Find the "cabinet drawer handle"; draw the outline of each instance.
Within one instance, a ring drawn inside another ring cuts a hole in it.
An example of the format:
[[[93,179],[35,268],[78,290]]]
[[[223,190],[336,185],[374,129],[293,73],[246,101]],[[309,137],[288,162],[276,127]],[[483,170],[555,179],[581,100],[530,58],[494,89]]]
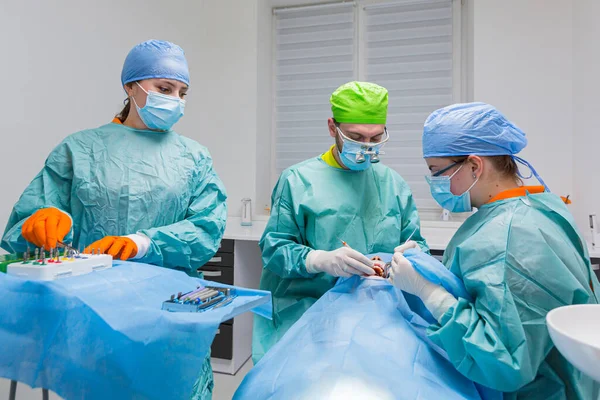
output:
[[[218,277],[222,276],[222,271],[203,271],[201,269],[201,272],[203,272],[203,275],[209,277]]]
[[[216,263],[218,263],[222,262],[222,257],[214,257],[210,259],[209,262]]]

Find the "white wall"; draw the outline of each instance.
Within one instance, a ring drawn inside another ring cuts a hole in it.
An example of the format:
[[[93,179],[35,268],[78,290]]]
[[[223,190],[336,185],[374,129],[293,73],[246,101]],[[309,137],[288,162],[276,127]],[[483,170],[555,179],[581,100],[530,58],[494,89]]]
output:
[[[487,102],[494,105],[526,132],[530,144],[520,155],[532,164],[553,192],[560,195],[574,194],[573,175],[573,118],[572,95],[573,64],[572,59],[573,27],[571,2],[562,0],[476,0],[471,2],[473,22],[473,83],[474,100]],[[527,184],[537,184],[534,179]]]
[[[1,149],[2,193],[0,200],[0,231],[4,228],[13,204],[26,186],[39,170],[51,149],[70,133],[106,123],[120,110],[124,96],[120,83],[120,73],[126,53],[137,43],[152,38],[170,40],[182,46],[188,58],[192,82],[185,116],[176,127],[177,131],[206,145],[213,155],[216,170],[226,185],[230,200],[230,213],[238,216],[241,197],[255,197],[257,108],[257,2],[244,0],[181,0],[173,9],[160,0],[107,0],[95,3],[95,8],[90,7],[91,3],[74,0],[62,0],[58,3],[26,0],[2,2],[0,13],[0,32],[3,42],[0,75],[4,77],[0,111],[3,123],[0,144]]]
[[[255,213],[266,214],[265,208],[270,206],[270,196],[272,191],[271,174],[273,164],[271,159],[272,147],[272,86],[273,76],[272,59],[273,55],[272,50],[272,6],[270,0],[258,0],[257,17],[258,26],[257,37],[257,114],[256,149],[256,188],[254,202]]]
[[[600,142],[600,48],[598,44],[600,40],[600,2],[596,0],[575,0],[573,4],[573,59],[574,79],[573,83],[574,139],[574,167],[573,180],[575,187],[575,216],[581,228],[587,227],[587,214],[596,213],[600,216],[600,188],[599,184],[600,166],[599,158]]]
[[[240,216],[241,199],[247,197],[255,199],[256,160],[257,97],[257,1],[237,0],[202,0],[201,18],[194,16],[194,25],[203,26],[203,34],[191,44],[198,55],[195,65],[199,70],[191,87],[189,102],[197,102],[194,111],[190,110],[178,129],[181,133],[199,141],[210,149],[218,173],[225,184],[228,194],[229,215]],[[191,66],[194,61],[188,60]]]

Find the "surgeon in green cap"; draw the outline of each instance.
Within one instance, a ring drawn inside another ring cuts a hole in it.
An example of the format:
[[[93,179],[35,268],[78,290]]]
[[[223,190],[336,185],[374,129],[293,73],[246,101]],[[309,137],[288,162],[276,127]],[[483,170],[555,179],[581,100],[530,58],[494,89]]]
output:
[[[391,253],[400,248],[416,247],[429,251],[420,233],[420,222],[411,191],[405,181],[395,172],[379,162],[381,148],[389,138],[386,128],[388,93],[386,89],[376,84],[363,82],[350,82],[339,87],[330,98],[333,117],[327,120],[329,135],[335,139],[335,143],[327,152],[286,169],[281,175],[273,192],[271,216],[260,242],[264,267],[260,284],[260,289],[272,291],[273,301],[273,321],[255,315],[253,338],[253,360],[255,365],[263,356],[303,314],[315,302],[335,284],[338,277],[375,275],[373,261],[363,255],[378,252]]]

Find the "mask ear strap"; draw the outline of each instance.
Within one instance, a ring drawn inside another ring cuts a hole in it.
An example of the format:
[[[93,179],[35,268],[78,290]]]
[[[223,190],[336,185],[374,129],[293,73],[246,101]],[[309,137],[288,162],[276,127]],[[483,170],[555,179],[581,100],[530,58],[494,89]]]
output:
[[[479,180],[479,178],[475,177],[477,176],[475,175],[474,174],[475,180],[473,183],[465,192],[469,192],[478,182]]]
[[[136,109],[139,109],[139,106],[138,106],[136,101],[133,95],[130,96],[130,98],[133,102],[136,107]],[[135,84],[137,84],[143,92],[144,91],[148,96],[148,93],[136,80]]]
[[[147,91],[140,85],[138,81],[134,82],[139,86],[142,91],[148,95],[148,91]]]
[[[457,170],[448,177],[451,180],[463,167],[464,165],[464,161]]]
[[[512,158],[518,163],[529,168],[531,173],[530,173],[529,177],[524,177],[521,173],[519,169],[518,174],[518,176],[523,179],[529,179],[533,176],[542,184],[547,192],[551,192],[550,190],[543,180],[531,164],[525,160],[517,156],[513,155]]]
[[[343,141],[347,141],[358,145],[362,145],[363,144],[350,138],[346,136],[343,132],[339,127],[340,126],[336,126],[337,131],[339,132],[341,136]]]

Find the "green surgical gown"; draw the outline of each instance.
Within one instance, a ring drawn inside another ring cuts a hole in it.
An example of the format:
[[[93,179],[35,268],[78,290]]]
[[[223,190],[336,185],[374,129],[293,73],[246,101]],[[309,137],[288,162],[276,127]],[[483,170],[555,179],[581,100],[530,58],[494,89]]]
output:
[[[136,261],[185,271],[192,276],[198,276],[196,270],[210,259],[218,249],[226,224],[226,193],[223,185],[212,167],[212,160],[207,149],[196,142],[172,132],[162,133],[135,129],[119,124],[111,123],[98,128],[82,131],[69,136],[51,152],[43,168],[26,189],[14,207],[2,240],[2,247],[9,252],[24,252],[28,245],[21,236],[21,228],[26,219],[40,208],[55,207],[69,214],[73,220],[73,229],[69,236],[75,247],[83,247],[108,235],[126,235],[140,232],[151,239],[151,245],[146,255]],[[204,363],[200,377],[194,388],[193,399],[210,398],[212,390],[212,372],[208,356]]]
[[[445,349],[455,367],[468,378],[485,386],[504,392],[504,398],[553,399],[598,399],[600,385],[574,368],[555,348],[547,330],[545,316],[551,309],[567,305],[597,303],[600,286],[591,268],[585,241],[576,228],[573,218],[560,198],[550,193],[541,193],[499,201],[485,205],[465,222],[452,239],[444,256],[444,263],[452,272],[463,280],[467,290],[475,300],[471,303],[462,298],[442,316],[441,324],[430,326],[430,339]]]
[[[269,350],[302,315],[313,304],[326,292],[334,286],[337,278],[324,273],[311,274],[306,271],[306,255],[313,249],[332,251],[342,246],[341,239],[347,242],[349,246],[364,254],[379,252],[392,253],[395,247],[403,243],[417,229],[412,238],[427,252],[427,246],[420,233],[420,222],[411,191],[403,179],[396,173],[382,164],[374,164],[366,171],[354,171],[335,168],[326,164],[320,156],[291,167],[283,172],[273,192],[271,216],[260,242],[264,267],[260,284],[261,289],[271,291],[273,300],[273,322],[255,315],[253,338],[253,359],[255,363]]]

